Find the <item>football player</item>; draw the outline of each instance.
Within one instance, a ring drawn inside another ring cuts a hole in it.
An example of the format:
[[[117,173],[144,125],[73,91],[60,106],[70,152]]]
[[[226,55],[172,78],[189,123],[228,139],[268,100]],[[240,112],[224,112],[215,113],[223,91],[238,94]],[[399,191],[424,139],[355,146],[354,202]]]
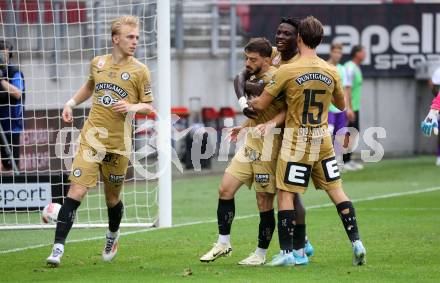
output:
[[[251,255],[238,263],[242,265],[260,265],[265,263],[267,250],[275,228],[275,223],[273,205],[274,196],[276,191],[275,180],[276,158],[279,150],[282,136],[272,131],[272,126],[266,128],[265,125],[280,124],[284,122],[284,115],[279,120],[278,124],[274,119],[279,112],[284,112],[285,104],[283,100],[274,101],[270,106],[255,119],[247,120],[245,127],[249,127],[245,143],[238,151],[225,171],[219,190],[219,198],[217,214],[219,235],[217,242],[211,250],[199,259],[203,262],[213,261],[222,256],[230,255],[232,251],[230,240],[230,232],[235,213],[234,197],[239,188],[245,183],[250,189],[253,184],[255,189],[258,208],[260,212],[260,220],[258,236],[258,247]],[[244,48],[246,69],[250,76],[250,80],[263,86],[268,83],[276,68],[270,65],[272,50],[270,42],[263,38],[252,38]],[[242,127],[233,129],[232,139],[236,140],[238,132]],[[257,129],[265,134],[264,138],[253,130],[257,125],[261,125]],[[266,131],[271,132],[271,136]]]
[[[133,57],[139,38],[139,18],[131,16],[124,16],[114,20],[111,25],[112,53],[96,57],[91,61],[89,79],[66,104],[63,110],[62,117],[65,122],[69,123],[73,122],[72,108],[92,97],[93,101],[89,115],[81,132],[80,143],[80,148],[73,161],[71,174],[69,178],[71,182],[70,188],[59,213],[56,226],[54,245],[51,253],[46,262],[55,267],[59,265],[64,252],[64,247],[66,239],[75,219],[76,211],[89,189],[97,184],[99,172],[104,182],[105,199],[108,210],[109,226],[102,255],[103,261],[111,261],[116,254],[118,248],[119,228],[124,208],[120,195],[128,165],[131,147],[131,123],[127,123],[126,118],[128,112],[136,112],[147,113],[154,110],[151,105],[153,99],[150,86],[150,74],[148,68],[142,63]]]
[[[275,73],[273,77],[261,95],[251,100],[248,104],[257,111],[264,111],[280,93],[285,93],[287,108],[283,139],[276,170],[276,183],[278,190],[278,229],[280,248],[280,253],[270,262],[271,266],[286,265],[308,264],[308,260],[303,247],[294,247],[292,239],[294,212],[293,200],[297,193],[305,193],[311,176],[315,188],[325,190],[328,195],[335,205],[353,249],[353,265],[364,265],[366,261],[366,251],[360,239],[354,207],[342,188],[342,183],[334,152],[331,136],[328,131],[328,110],[331,102],[340,110],[345,109],[345,99],[340,78],[335,67],[330,65],[316,55],[316,48],[323,40],[323,25],[315,18],[310,16],[300,21],[297,42],[300,55],[299,59],[292,63],[280,67]]]
[[[296,42],[299,20],[295,18],[282,18],[275,34],[275,39],[276,47],[272,47],[271,65],[277,68],[283,65],[294,62],[299,57]],[[250,77],[246,70],[244,70],[234,79],[234,87],[239,103],[244,115],[245,115],[250,119],[254,119],[257,117],[257,113],[247,103],[247,98],[254,96],[259,96],[262,92],[264,88],[264,85],[254,83],[249,80],[245,80]],[[306,235],[306,228],[305,219],[306,211],[299,195],[295,199],[295,218],[294,241],[294,245],[302,246],[301,242],[305,241],[305,251],[308,256],[312,256],[314,252],[313,246],[311,244]],[[280,113],[278,119],[282,120],[284,113]],[[283,99],[281,94],[278,99]],[[258,127],[265,127],[262,125]],[[238,131],[240,128],[236,128]]]
[[[423,122],[422,120],[421,126],[423,134],[430,137],[432,132],[436,135],[438,135],[438,124],[440,105],[440,68],[437,68],[433,74],[431,79],[428,83],[433,95],[434,95],[435,99],[434,99],[430,110]],[[438,139],[437,152],[437,156],[436,165],[440,167],[440,136]]]

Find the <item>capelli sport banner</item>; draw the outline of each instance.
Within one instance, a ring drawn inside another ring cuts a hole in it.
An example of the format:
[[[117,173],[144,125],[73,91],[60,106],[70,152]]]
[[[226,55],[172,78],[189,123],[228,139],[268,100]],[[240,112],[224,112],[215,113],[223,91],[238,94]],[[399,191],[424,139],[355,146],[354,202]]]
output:
[[[349,59],[348,55],[353,45],[362,44],[366,51],[366,57],[362,67],[363,74],[367,77],[413,77],[416,65],[422,62],[428,61],[440,63],[440,1],[439,4],[388,4],[372,5],[368,4],[354,5],[327,5],[322,4],[298,5],[257,5],[251,6],[250,36],[264,36],[274,42],[275,33],[281,17],[296,17],[303,18],[312,14],[324,24],[324,40],[317,50],[319,55],[327,60],[331,42],[337,42],[344,45],[344,56],[342,63]]]

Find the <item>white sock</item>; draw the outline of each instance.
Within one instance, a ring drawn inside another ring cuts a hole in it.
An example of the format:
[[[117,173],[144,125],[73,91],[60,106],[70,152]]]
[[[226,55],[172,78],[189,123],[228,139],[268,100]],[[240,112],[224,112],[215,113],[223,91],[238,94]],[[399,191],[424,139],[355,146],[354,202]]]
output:
[[[119,232],[119,230],[115,232],[112,232],[108,230],[107,235],[112,238],[116,238],[118,236]]]
[[[305,252],[304,254],[304,248],[300,248],[302,249],[295,250],[296,254],[298,254],[302,256],[304,256]]]
[[[218,240],[217,242],[220,243],[225,244],[229,244],[230,242],[230,235],[219,235]]]
[[[257,247],[255,251],[255,253],[261,255],[265,257],[267,252],[267,249],[265,249]]]
[[[53,249],[59,249],[64,252],[64,245],[60,243],[55,243],[53,247]]]

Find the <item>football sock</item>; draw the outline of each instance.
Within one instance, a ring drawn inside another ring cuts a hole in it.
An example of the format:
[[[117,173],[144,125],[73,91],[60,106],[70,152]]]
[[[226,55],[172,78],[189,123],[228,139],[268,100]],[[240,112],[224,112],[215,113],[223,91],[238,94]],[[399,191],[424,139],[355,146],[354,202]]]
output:
[[[346,201],[339,203],[336,207],[339,215],[341,219],[345,230],[351,242],[355,242],[355,241],[360,239],[359,236],[356,218],[355,211],[351,201]]]
[[[64,245],[68,234],[72,226],[75,219],[76,211],[80,204],[80,202],[71,198],[65,197],[64,203],[60,209],[57,220],[55,235],[55,239],[54,244],[60,244]]]
[[[217,213],[219,235],[230,235],[231,228],[235,213],[235,204],[234,199],[228,200],[219,199]]]
[[[226,244],[230,243],[230,235],[220,235],[218,236],[218,240],[217,242],[222,244]]]
[[[118,231],[120,225],[124,210],[124,207],[122,201],[119,201],[113,208],[108,207],[108,208],[109,231],[114,233]]]
[[[265,249],[257,247],[255,251],[255,253],[263,256],[264,257],[265,257],[267,253],[267,249]]]
[[[275,229],[275,222],[274,211],[272,208],[272,210],[264,212],[260,212],[260,221],[259,225],[258,242],[258,248],[264,249],[268,249],[271,240]]]
[[[283,211],[278,211],[278,233],[280,248],[284,253],[290,253],[293,249],[293,221],[295,217],[295,215],[294,210],[281,210]]]
[[[306,225],[304,224],[296,224],[295,226],[294,224],[293,237],[293,249],[297,250],[301,249],[305,247],[305,242],[306,238],[305,233],[306,235]]]

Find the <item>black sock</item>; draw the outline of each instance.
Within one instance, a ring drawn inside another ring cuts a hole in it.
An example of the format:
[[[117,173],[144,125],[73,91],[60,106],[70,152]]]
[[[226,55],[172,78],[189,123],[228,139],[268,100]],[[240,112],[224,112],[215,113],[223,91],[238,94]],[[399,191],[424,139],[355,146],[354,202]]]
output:
[[[346,232],[351,242],[355,242],[355,241],[360,239],[359,236],[357,223],[356,219],[355,210],[353,206],[351,201],[346,201],[340,203],[336,206],[338,213],[343,223]],[[348,213],[341,213],[345,210],[348,210]]]
[[[108,212],[109,228],[110,232],[117,232],[119,229],[124,210],[124,207],[122,201],[119,201],[114,207],[110,208],[108,208]]]
[[[293,239],[293,249],[297,250],[301,249],[305,247],[306,229],[306,225],[304,224],[296,224],[295,226],[294,224]]]
[[[218,226],[219,234],[222,235],[230,235],[230,232],[235,213],[235,204],[234,199],[228,200],[219,199],[217,212]]]
[[[292,251],[293,249],[293,223],[295,216],[294,210],[284,210],[282,211],[278,211],[278,232],[280,248],[283,251],[287,253]]]
[[[55,239],[54,243],[59,243],[64,245],[68,234],[71,228],[75,219],[76,211],[80,204],[80,202],[71,198],[66,197],[58,215],[55,234]]]
[[[274,211],[272,208],[272,210],[264,212],[260,212],[260,222],[259,226],[258,243],[258,247],[262,249],[268,249],[271,240],[275,229],[275,222]]]

